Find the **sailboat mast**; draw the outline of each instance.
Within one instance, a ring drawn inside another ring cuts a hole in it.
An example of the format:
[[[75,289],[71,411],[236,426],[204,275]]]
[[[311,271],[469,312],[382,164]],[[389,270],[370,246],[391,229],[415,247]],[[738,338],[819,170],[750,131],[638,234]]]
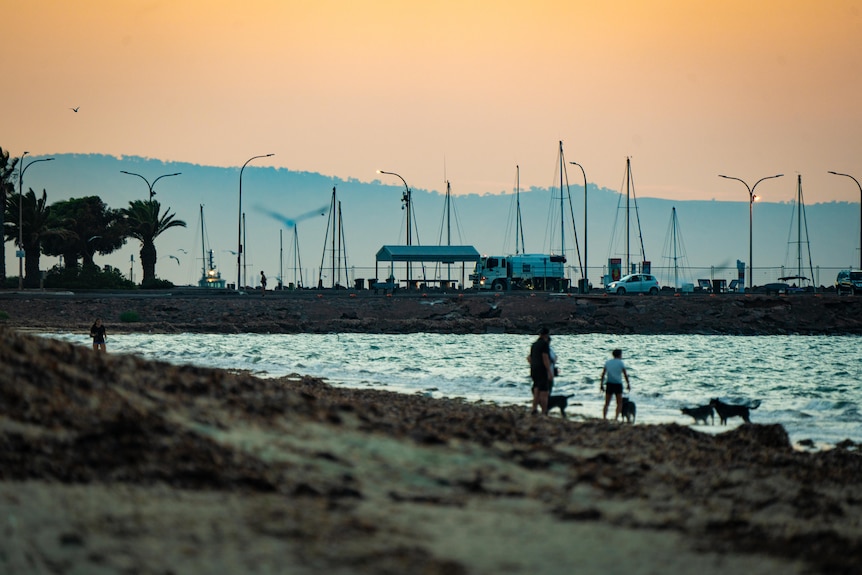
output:
[[[631,178],[630,163],[630,158],[627,156],[626,163],[626,207],[625,216],[626,238],[626,250],[625,248],[626,256],[626,266],[623,275],[629,274],[631,269],[630,262],[630,182]]]
[[[246,215],[243,211],[242,216],[242,221],[243,243],[244,248],[242,253],[243,265],[243,274],[242,272],[243,280],[243,286],[244,288],[247,284],[246,278],[247,262],[246,258],[248,249],[247,249],[246,226]]]
[[[451,188],[450,183],[447,179],[446,183],[447,187],[446,198],[446,209],[447,231],[447,246],[451,246]],[[447,264],[447,281],[451,282],[451,264]]]
[[[345,280],[348,288],[350,281],[349,272],[346,249],[346,238],[344,232],[343,216],[341,218],[341,211],[339,206],[341,224],[340,225],[340,231],[342,247],[342,254],[344,266],[345,274]]]
[[[677,246],[677,240],[676,236],[677,232],[677,219],[675,207],[672,207],[672,242],[673,248],[674,270],[674,288],[677,289],[679,285],[678,280],[678,269]]]
[[[299,253],[298,236],[298,226],[296,223],[294,226],[294,281],[298,289],[303,287],[301,260]]]
[[[279,285],[278,287],[283,290],[284,286],[283,261],[283,228],[279,228]]]
[[[516,255],[520,253],[519,248],[519,238],[520,236],[521,247],[523,247],[523,239],[521,225],[521,214],[520,207],[519,186],[520,188],[519,179],[519,165],[516,165],[516,228],[515,232],[516,248]]]
[[[564,183],[563,185],[564,169],[563,142],[559,140],[560,180],[560,202],[561,232],[561,248],[560,255],[565,256],[565,241],[564,208],[564,195],[563,191]]]
[[[341,258],[342,248],[343,224],[341,208],[341,203],[339,200],[338,203],[338,251],[336,256],[338,261],[337,270],[338,283],[340,286],[341,276]],[[345,275],[345,283],[347,283],[347,277],[346,260],[344,269]]]
[[[203,204],[200,204],[201,233],[202,239],[202,275],[201,277],[205,279],[207,276],[207,261],[206,257],[205,234],[204,229],[205,231],[203,208]]]
[[[802,193],[801,174],[798,174],[797,195],[797,260],[798,266],[797,277],[802,278],[802,252],[801,247],[802,217]]]
[[[335,273],[336,252],[335,248],[337,231],[337,215],[336,211],[337,207],[336,200],[336,188],[334,185],[332,193],[332,208],[331,212],[332,216],[332,236],[331,241],[332,245],[331,256],[331,287],[335,287],[336,280]]]

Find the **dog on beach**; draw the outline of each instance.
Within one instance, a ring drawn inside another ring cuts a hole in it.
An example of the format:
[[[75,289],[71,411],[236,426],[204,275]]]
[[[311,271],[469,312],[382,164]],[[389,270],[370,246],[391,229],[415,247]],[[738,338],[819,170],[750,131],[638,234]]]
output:
[[[567,395],[553,395],[549,396],[548,401],[548,413],[555,408],[559,408],[563,418],[566,418],[565,410],[568,405],[568,399],[572,397],[575,394],[571,394]],[[579,404],[572,404],[575,405],[581,405]]]
[[[624,397],[622,400],[621,414],[624,420],[629,423],[634,424],[636,417],[636,403],[629,399]]]
[[[705,426],[707,423],[707,418],[711,418],[711,424],[714,425],[714,413],[712,405],[704,405],[691,408],[681,408],[682,414],[690,416],[694,418],[695,423],[702,422]]]
[[[760,405],[759,401],[752,402],[751,406],[727,404],[716,398],[711,400],[709,404],[718,414],[722,425],[726,425],[727,419],[731,417],[741,417],[745,423],[751,423],[750,418],[750,409],[755,409]]]

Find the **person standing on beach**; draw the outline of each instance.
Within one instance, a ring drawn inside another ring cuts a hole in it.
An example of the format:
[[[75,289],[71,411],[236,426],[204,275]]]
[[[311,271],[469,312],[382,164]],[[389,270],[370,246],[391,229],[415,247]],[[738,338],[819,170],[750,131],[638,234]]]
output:
[[[265,296],[267,280],[263,270],[260,273],[260,280],[262,291],[262,297]]]
[[[537,406],[541,407],[543,415],[548,415],[548,400],[554,376],[554,369],[551,361],[550,338],[548,328],[542,328],[538,339],[532,344],[528,360],[530,364],[530,374],[533,382],[532,391],[533,397],[532,401],[531,414],[537,414]]]
[[[93,349],[102,352],[106,352],[106,330],[100,318],[97,318],[94,322],[90,329],[90,337],[93,338]]]
[[[612,351],[612,358],[607,360],[604,365],[600,380],[600,391],[605,391],[605,400],[603,410],[603,419],[607,419],[607,413],[611,397],[616,397],[616,404],[615,421],[617,421],[622,411],[622,396],[623,388],[622,381],[624,377],[628,391],[631,391],[630,383],[626,368],[622,358],[622,352],[619,348]]]

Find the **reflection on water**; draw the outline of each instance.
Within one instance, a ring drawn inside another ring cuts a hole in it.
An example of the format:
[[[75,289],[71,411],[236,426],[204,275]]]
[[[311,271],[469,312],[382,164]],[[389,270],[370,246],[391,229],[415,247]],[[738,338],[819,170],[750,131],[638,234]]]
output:
[[[689,425],[693,419],[680,413],[680,407],[703,405],[715,396],[730,401],[761,400],[761,406],[751,414],[754,422],[783,424],[793,440],[811,439],[818,443],[834,444],[846,438],[862,442],[859,383],[862,375],[862,342],[858,336],[663,336],[590,334],[552,337],[562,373],[554,390],[576,394],[570,401],[583,403],[566,411],[571,415],[595,417],[602,413],[598,382],[603,363],[614,347],[622,348],[632,381],[632,399],[638,404],[638,423],[676,422]],[[325,378],[332,384],[379,389],[527,405],[530,394],[526,354],[534,336],[498,334],[486,335],[411,334],[397,335],[363,334],[252,334],[230,335],[206,334],[134,334],[110,336],[110,353],[133,353],[152,359],[231,369],[246,369],[266,378],[296,373]],[[89,346],[90,340],[83,334],[45,334]],[[738,418],[728,421],[732,427],[742,422]]]

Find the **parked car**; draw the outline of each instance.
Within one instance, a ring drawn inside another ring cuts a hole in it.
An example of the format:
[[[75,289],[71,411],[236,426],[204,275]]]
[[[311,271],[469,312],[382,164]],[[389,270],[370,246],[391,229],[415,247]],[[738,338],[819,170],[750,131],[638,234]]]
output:
[[[628,293],[647,293],[651,295],[659,294],[660,286],[654,275],[640,273],[642,274],[632,274],[624,276],[618,280],[610,283],[605,288],[606,292],[621,295]]]
[[[774,294],[775,295],[787,294],[791,291],[791,287],[787,283],[779,282],[775,282],[771,283],[767,283],[763,288],[764,292],[768,295]]]
[[[852,294],[857,295],[862,294],[862,271],[858,270],[841,270],[838,274],[835,283],[837,294]]]

